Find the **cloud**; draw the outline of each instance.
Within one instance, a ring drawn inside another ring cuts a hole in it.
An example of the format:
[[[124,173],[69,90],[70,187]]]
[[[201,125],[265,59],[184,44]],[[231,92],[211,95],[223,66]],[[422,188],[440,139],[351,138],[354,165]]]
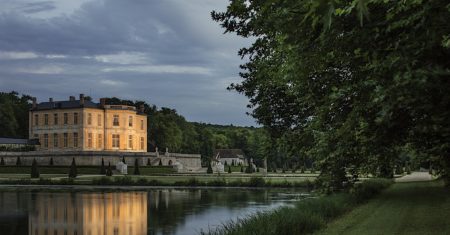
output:
[[[116,72],[122,72],[143,73],[162,73],[185,74],[189,74],[208,75],[213,74],[211,70],[207,68],[195,66],[187,66],[167,65],[145,65],[141,66],[130,66],[110,67],[102,69],[103,72],[110,72],[108,73]]]
[[[0,60],[6,60],[31,59],[37,58],[38,56],[36,53],[32,52],[26,52],[4,51],[0,51]]]
[[[111,0],[49,1],[19,0],[4,0],[0,14],[0,81],[3,89],[24,92],[45,100],[50,96],[64,99],[71,94],[86,93],[95,98],[107,96],[115,96],[127,99],[144,100],[155,105],[175,108],[189,120],[227,124],[253,125],[254,121],[245,115],[247,99],[238,93],[226,91],[226,86],[238,79],[240,59],[237,55],[238,49],[249,44],[249,39],[242,39],[230,34],[224,35],[221,27],[210,19],[210,10],[225,10],[228,0],[191,0],[187,1],[171,0],[139,0],[133,1]]]

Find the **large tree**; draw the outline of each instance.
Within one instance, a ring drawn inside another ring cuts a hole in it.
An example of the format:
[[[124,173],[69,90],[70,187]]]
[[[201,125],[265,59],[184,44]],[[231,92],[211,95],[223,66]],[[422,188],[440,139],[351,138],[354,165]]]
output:
[[[254,108],[252,115],[262,124],[268,128],[273,138],[292,135],[291,144],[296,146],[299,153],[315,158],[321,167],[321,178],[326,185],[339,188],[347,178],[346,173],[368,172],[384,176],[391,176],[393,166],[400,152],[407,146],[420,155],[425,155],[444,176],[448,176],[450,165],[450,106],[450,13],[450,4],[443,0],[415,1],[356,0],[352,1],[332,0],[311,1],[301,0],[267,0],[263,1],[233,0],[225,12],[212,12],[212,18],[220,23],[227,31],[256,40],[251,46],[240,50],[239,55],[248,59],[241,67],[243,81],[230,87],[250,97],[250,106]]]

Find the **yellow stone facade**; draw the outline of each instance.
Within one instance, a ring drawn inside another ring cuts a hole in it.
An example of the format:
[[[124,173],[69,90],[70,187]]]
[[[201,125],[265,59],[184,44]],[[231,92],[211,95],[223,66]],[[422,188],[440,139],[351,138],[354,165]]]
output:
[[[114,151],[137,152],[147,152],[147,117],[142,110],[137,111],[135,107],[123,105],[106,105],[103,98],[99,104],[84,100],[84,96],[80,94],[80,100],[76,100],[72,97],[67,101],[59,101],[55,102],[51,99],[47,102],[37,104],[34,100],[33,107],[29,113],[29,134],[30,138],[39,139],[40,145],[37,150],[52,151]]]

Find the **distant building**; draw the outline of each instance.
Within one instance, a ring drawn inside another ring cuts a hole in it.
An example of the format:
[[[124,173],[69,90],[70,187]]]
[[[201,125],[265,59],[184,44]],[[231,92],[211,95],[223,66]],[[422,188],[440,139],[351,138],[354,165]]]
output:
[[[40,145],[36,150],[59,151],[112,151],[143,152],[147,152],[147,117],[144,113],[143,106],[138,110],[134,106],[120,105],[106,105],[106,99],[100,99],[100,103],[95,103],[85,99],[84,95],[80,94],[78,101],[72,96],[66,101],[54,101],[51,97],[48,102],[37,103],[35,98],[33,98],[33,106],[29,113],[29,135],[30,139],[39,139]]]
[[[227,165],[242,165],[246,166],[247,164],[246,160],[245,159],[244,152],[240,149],[216,149],[214,152],[213,159],[220,162],[225,165],[225,161]]]

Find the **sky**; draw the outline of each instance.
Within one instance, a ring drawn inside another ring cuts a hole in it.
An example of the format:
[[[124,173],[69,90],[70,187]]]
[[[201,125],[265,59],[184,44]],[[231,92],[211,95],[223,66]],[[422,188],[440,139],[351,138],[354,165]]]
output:
[[[245,113],[252,111],[246,107],[248,100],[244,95],[226,89],[230,83],[240,83],[239,66],[243,62],[237,53],[240,48],[250,45],[251,41],[232,34],[223,34],[224,30],[217,22],[212,21],[210,14],[211,10],[225,11],[228,0],[72,0],[0,0],[0,91],[7,92],[12,90],[37,97],[38,101],[47,101],[51,96],[55,100],[67,100],[70,95],[77,96],[81,93],[91,96],[96,101],[102,97],[116,97],[133,100],[142,100],[160,107],[174,108],[189,121],[246,126],[256,126],[254,119]]]

